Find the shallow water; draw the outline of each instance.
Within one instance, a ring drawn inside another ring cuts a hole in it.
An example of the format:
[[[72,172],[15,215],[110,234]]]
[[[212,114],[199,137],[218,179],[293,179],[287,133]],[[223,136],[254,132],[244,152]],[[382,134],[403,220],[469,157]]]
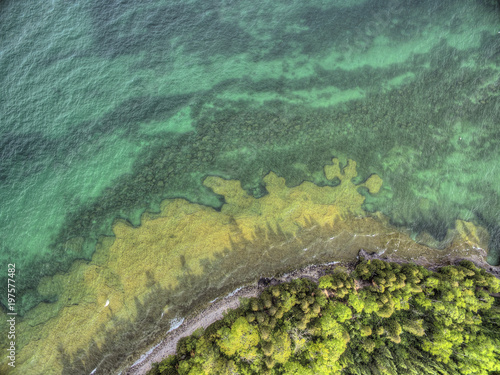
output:
[[[336,156],[344,166],[349,158],[357,162],[356,185],[375,173],[384,181],[380,191],[372,194],[365,188],[356,188],[365,198],[361,208],[349,201],[360,199],[354,193],[343,197],[344,217],[381,212],[393,225],[434,247],[441,246],[458,219],[470,221],[489,230],[489,263],[498,264],[500,253],[500,204],[499,109],[500,14],[496,1],[309,1],[150,1],[139,4],[126,0],[78,2],[74,1],[0,1],[0,130],[0,263],[16,263],[16,311],[30,321],[48,322],[49,316],[61,319],[70,299],[101,305],[95,294],[82,295],[68,280],[99,285],[99,274],[80,267],[96,263],[105,268],[112,256],[106,252],[96,253],[96,244],[113,240],[117,218],[138,228],[143,212],[159,213],[164,198],[181,198],[219,210],[229,198],[202,183],[208,174],[238,181],[249,196],[259,198],[269,196],[262,178],[271,171],[284,178],[289,188],[309,180],[320,186],[337,186],[341,178],[327,179],[322,168]],[[186,258],[187,250],[178,248],[180,263],[165,270],[176,277],[189,277],[201,255]],[[257,267],[253,275],[215,282],[214,293],[265,272]],[[275,271],[288,268],[295,256],[284,251],[281,265],[272,262]],[[127,276],[117,274],[110,289],[124,287]],[[306,251],[301,257],[305,264],[319,260]],[[261,247],[261,243],[247,260],[256,262]],[[229,216],[238,218],[243,206],[236,206]],[[191,305],[180,290],[178,304]],[[223,250],[224,245],[206,251],[207,255]],[[0,295],[3,310],[7,305],[7,295]],[[183,231],[171,225],[168,235]],[[279,218],[281,206],[271,205]],[[19,348],[31,345],[26,337]],[[120,267],[135,267],[129,260]],[[136,269],[138,276],[150,270]],[[148,283],[140,287],[146,295]],[[186,236],[178,243],[190,243]],[[6,283],[6,271],[0,277]]]

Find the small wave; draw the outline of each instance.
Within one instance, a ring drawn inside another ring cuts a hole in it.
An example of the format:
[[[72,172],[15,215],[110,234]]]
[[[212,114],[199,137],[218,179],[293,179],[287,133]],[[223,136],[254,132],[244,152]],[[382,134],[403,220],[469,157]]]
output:
[[[155,348],[156,348],[162,343],[160,342],[145,353],[141,355],[141,357],[131,366],[133,367],[139,364],[145,360],[149,354],[151,354]],[[90,374],[92,375],[92,373]]]
[[[184,318],[175,318],[170,321],[170,328],[167,333],[168,333],[176,329],[184,322]]]
[[[141,355],[141,357],[130,367],[133,367],[139,364],[145,360],[161,343],[162,342],[160,342],[145,353]],[[176,329],[184,322],[184,318],[175,318],[170,321],[170,328],[167,333],[168,333]],[[90,375],[94,374],[96,369],[95,369]]]
[[[240,287],[236,289],[227,295],[226,297],[231,297],[235,295],[236,293],[242,289],[244,288],[242,287]]]

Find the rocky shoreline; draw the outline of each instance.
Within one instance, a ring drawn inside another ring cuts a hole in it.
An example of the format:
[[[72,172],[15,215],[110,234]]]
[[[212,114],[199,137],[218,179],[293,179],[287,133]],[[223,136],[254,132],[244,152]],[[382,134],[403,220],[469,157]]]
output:
[[[120,374],[123,375],[145,375],[151,368],[151,364],[160,361],[169,355],[175,354],[177,342],[182,338],[190,335],[200,327],[205,328],[223,317],[224,313],[228,310],[240,307],[240,298],[244,298],[257,297],[268,285],[274,285],[290,281],[297,278],[307,278],[317,282],[319,278],[327,273],[341,263],[335,262],[325,264],[313,265],[291,272],[279,277],[269,278],[262,278],[258,281],[240,288],[233,292],[221,298],[217,299],[206,308],[199,313],[192,317],[185,319],[179,327],[166,334],[165,338],[150,352],[137,361],[135,364]],[[342,264],[347,267],[354,265],[352,264]]]
[[[135,364],[119,374],[122,375],[145,375],[151,368],[152,363],[159,362],[169,355],[175,354],[177,343],[181,338],[188,336],[200,328],[205,329],[216,321],[222,318],[227,310],[238,308],[240,304],[240,298],[257,297],[267,286],[285,283],[297,278],[307,278],[315,282],[322,276],[330,272],[338,266],[343,266],[349,270],[353,270],[358,261],[348,263],[344,262],[333,262],[317,265],[312,265],[274,278],[263,278],[251,284],[244,286],[221,298],[215,300],[206,308],[197,314],[184,320],[180,326],[166,334],[162,341],[138,360]],[[500,279],[500,267],[490,266],[481,256],[471,256],[458,258],[449,258],[446,262],[438,264],[432,264],[424,257],[409,260],[392,255],[386,256],[381,253],[369,253],[361,249],[358,256],[365,259],[379,259],[392,262],[403,263],[412,262],[430,269],[435,269],[446,265],[455,264],[464,259],[472,261],[477,266],[485,269],[496,277]]]

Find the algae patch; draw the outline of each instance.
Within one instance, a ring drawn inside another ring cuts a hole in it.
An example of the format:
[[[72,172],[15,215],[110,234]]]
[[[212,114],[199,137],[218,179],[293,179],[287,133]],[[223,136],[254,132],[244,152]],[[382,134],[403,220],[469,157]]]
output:
[[[259,198],[252,197],[243,190],[239,181],[233,181],[211,176],[204,180],[204,185],[225,198],[220,210],[179,199],[168,199],[162,202],[160,213],[145,213],[138,228],[120,219],[113,226],[114,237],[101,237],[91,262],[77,261],[67,273],[44,279],[39,288],[41,294],[57,293],[59,299],[54,303],[43,303],[28,313],[19,326],[22,336],[33,338],[20,343],[17,366],[13,374],[41,372],[48,374],[91,371],[95,368],[110,369],[131,361],[134,356],[168,330],[170,320],[189,311],[201,303],[206,303],[226,290],[265,275],[281,272],[309,264],[337,260],[353,261],[360,248],[377,252],[396,252],[410,259],[423,255],[434,261],[454,252],[460,254],[471,247],[484,256],[484,241],[473,224],[460,222],[445,251],[440,252],[418,244],[405,234],[392,227],[380,213],[368,214],[361,208],[366,198],[357,191],[361,187],[376,195],[382,185],[381,178],[373,174],[364,183],[356,185],[352,181],[357,175],[355,162],[351,160],[343,167],[337,158],[323,169],[327,180],[339,179],[340,184],[334,187],[316,185],[307,181],[289,189],[284,179],[271,172],[262,180],[267,193]],[[59,354],[54,353],[54,346],[58,346]]]

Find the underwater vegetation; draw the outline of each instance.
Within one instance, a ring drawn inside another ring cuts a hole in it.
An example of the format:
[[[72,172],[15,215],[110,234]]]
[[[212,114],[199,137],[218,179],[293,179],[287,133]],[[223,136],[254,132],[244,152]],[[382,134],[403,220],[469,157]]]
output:
[[[421,0],[264,1],[158,0],[143,2],[124,0],[75,2],[2,0],[0,4],[1,55],[0,134],[0,264],[16,263],[20,277],[16,280],[19,339],[17,345],[19,367],[11,372],[20,374],[113,372],[131,362],[170,328],[172,319],[183,317],[222,294],[264,275],[272,275],[309,264],[354,259],[360,249],[391,253],[430,265],[455,259],[487,260],[493,268],[500,260],[500,128],[500,50],[498,2],[487,0]],[[0,317],[5,317],[8,300],[0,293]],[[6,273],[0,273],[0,284],[6,284]],[[0,372],[10,371],[2,359]],[[1,336],[0,350],[8,345]]]
[[[440,243],[457,220],[472,221],[497,234],[499,197],[498,135],[499,40],[495,31],[495,3],[481,1],[472,10],[469,2],[381,2],[359,1],[348,4],[277,4],[265,12],[257,6],[192,2],[152,3],[138,10],[132,1],[95,1],[89,6],[74,5],[85,21],[81,28],[92,33],[77,48],[72,45],[38,56],[41,72],[32,71],[21,79],[5,76],[13,100],[0,102],[9,131],[3,131],[0,175],[2,194],[10,211],[1,216],[4,239],[0,256],[5,261],[16,256],[23,268],[33,270],[20,279],[18,308],[20,315],[47,299],[36,292],[42,277],[68,271],[75,259],[91,260],[101,235],[113,236],[112,222],[119,217],[137,226],[144,211],[158,212],[162,200],[177,197],[219,209],[223,202],[201,183],[208,174],[241,181],[243,189],[257,198],[263,194],[262,179],[270,170],[285,178],[290,188],[306,180],[320,185],[336,183],[325,179],[319,168],[333,157],[358,161],[360,182],[375,173],[385,180],[383,192],[366,200],[364,210],[384,213],[394,225],[409,228],[414,238],[427,231]],[[5,72],[13,72],[24,56],[11,47],[1,62]],[[33,87],[44,100],[33,108],[19,99],[31,96]],[[489,263],[498,264],[498,241],[491,235]],[[8,36],[23,23],[20,15],[5,23]],[[64,100],[86,97],[84,106]],[[95,81],[86,80],[88,70],[95,69]],[[57,124],[58,130],[28,125]],[[22,41],[23,51],[31,49],[29,37]],[[40,32],[41,45],[51,39]],[[36,238],[28,234],[31,228],[38,228]],[[40,200],[35,214],[32,202]],[[215,68],[228,74],[215,75]]]
[[[287,271],[310,264],[332,261],[353,261],[361,248],[376,252],[382,251],[428,264],[440,263],[466,257],[478,260],[484,259],[489,236],[485,230],[467,222],[457,221],[455,230],[449,232],[442,250],[433,249],[414,241],[409,234],[399,231],[380,213],[367,213],[361,208],[367,196],[379,194],[384,184],[376,174],[356,186],[352,181],[357,178],[356,161],[350,160],[343,166],[338,159],[334,159],[322,170],[326,181],[338,180],[335,186],[319,186],[307,181],[289,189],[284,179],[271,172],[263,180],[266,194],[257,199],[242,189],[241,182],[213,176],[204,179],[204,185],[220,196],[224,204],[218,209],[176,198],[163,201],[158,213],[144,213],[141,218],[141,226],[135,227],[123,220],[117,220],[113,227],[114,236],[102,236],[91,261],[76,261],[68,272],[44,278],[37,291],[46,300],[30,311],[18,322],[18,330],[23,333],[18,342],[18,366],[11,373],[43,372],[49,374],[92,372],[97,366],[100,372],[109,373],[126,364],[156,342],[163,332],[168,330],[172,319],[186,316],[215,298],[259,277]],[[59,351],[57,357],[49,344],[55,342]]]

